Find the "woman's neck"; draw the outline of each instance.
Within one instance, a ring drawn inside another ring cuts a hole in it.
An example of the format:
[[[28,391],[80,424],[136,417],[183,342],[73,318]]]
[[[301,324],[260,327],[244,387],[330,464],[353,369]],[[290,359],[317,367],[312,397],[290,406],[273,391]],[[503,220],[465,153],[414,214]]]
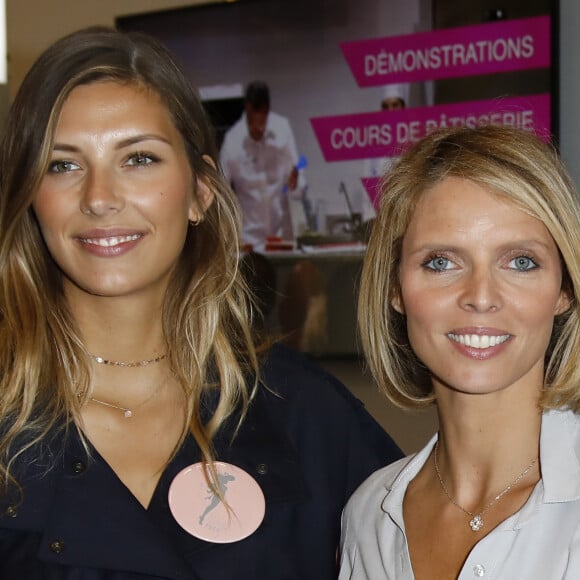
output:
[[[69,300],[69,306],[76,322],[86,349],[91,354],[108,360],[130,362],[150,360],[166,353],[166,347],[163,335],[162,312],[162,304],[152,302],[151,300],[120,297],[111,298],[107,297],[89,296],[82,299]]]
[[[519,394],[517,398],[507,392],[479,395],[467,395],[439,396],[437,400],[440,427],[439,431],[438,458],[441,474],[454,498],[463,505],[476,505],[480,499],[492,496],[502,489],[538,456],[541,424],[541,410],[537,396]]]

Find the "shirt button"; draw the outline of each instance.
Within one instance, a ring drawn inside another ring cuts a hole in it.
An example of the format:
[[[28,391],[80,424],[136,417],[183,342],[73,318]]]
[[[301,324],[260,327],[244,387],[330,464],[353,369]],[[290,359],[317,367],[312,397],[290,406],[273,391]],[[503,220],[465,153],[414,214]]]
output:
[[[256,470],[259,475],[264,475],[268,473],[268,468],[267,464],[263,463],[261,463],[257,465]]]
[[[56,540],[56,541],[51,542],[50,547],[49,545],[50,550],[56,554],[59,554],[63,552],[65,548],[65,544],[64,541],[60,540]]]
[[[18,509],[13,506],[8,506],[4,512],[7,517],[13,518],[17,517],[18,513]]]
[[[478,564],[474,566],[473,571],[475,576],[478,577],[483,577],[485,574],[485,568],[483,565],[479,564]]]
[[[75,460],[71,465],[72,471],[76,474],[80,474],[84,472],[86,468],[85,463],[79,460]]]

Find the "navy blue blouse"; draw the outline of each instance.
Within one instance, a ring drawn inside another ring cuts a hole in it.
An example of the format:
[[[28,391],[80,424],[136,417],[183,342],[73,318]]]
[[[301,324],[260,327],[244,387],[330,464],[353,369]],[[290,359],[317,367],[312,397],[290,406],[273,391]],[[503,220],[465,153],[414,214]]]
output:
[[[19,471],[24,493],[22,504],[14,505],[8,498],[0,499],[0,577],[4,580],[309,580],[329,580],[337,578],[336,554],[342,509],[351,493],[371,472],[403,456],[400,450],[345,386],[298,353],[277,345],[270,353],[262,371],[266,387],[261,387],[237,436],[233,439],[231,423],[221,430],[215,442],[219,460],[235,464],[251,474],[261,486],[266,499],[266,515],[258,530],[246,539],[225,545],[202,541],[188,534],[175,522],[168,507],[167,496],[171,480],[183,468],[199,460],[200,453],[193,438],[189,436],[162,475],[149,507],[145,510],[94,449],[89,459],[75,432],[59,438],[31,461],[30,455]]]

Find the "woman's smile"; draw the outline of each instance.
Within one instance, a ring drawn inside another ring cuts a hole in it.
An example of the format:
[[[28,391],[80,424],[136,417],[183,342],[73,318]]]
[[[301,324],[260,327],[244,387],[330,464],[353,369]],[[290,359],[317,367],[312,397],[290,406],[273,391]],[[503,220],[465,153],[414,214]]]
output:
[[[435,384],[444,384],[458,390],[478,393],[500,390],[516,383],[531,384],[538,392],[543,382],[545,353],[550,339],[555,316],[567,308],[568,302],[561,288],[561,268],[558,250],[546,227],[540,222],[497,195],[470,181],[457,178],[447,178],[421,196],[403,242],[400,270],[401,293],[392,305],[405,315],[410,342],[417,355],[429,368]]]
[[[65,101],[55,133],[52,157],[33,204],[48,249],[64,274],[66,293],[80,295],[86,293],[101,296],[128,295],[152,288],[158,297],[163,296],[170,276],[182,250],[188,229],[188,220],[195,217],[193,201],[194,181],[183,141],[166,108],[157,94],[137,86],[119,84],[110,81],[77,86]]]

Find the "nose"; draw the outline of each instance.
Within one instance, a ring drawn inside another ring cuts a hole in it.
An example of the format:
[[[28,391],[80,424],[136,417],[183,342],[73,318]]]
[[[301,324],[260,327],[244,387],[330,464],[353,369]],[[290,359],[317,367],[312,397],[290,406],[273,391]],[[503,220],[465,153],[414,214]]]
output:
[[[486,312],[495,311],[501,308],[502,303],[501,294],[496,277],[493,271],[486,268],[475,268],[465,276],[463,280],[463,284],[460,295],[460,306],[465,310],[476,312]]]
[[[80,208],[83,214],[99,217],[118,212],[123,208],[125,203],[124,198],[117,189],[118,185],[114,177],[111,172],[104,169],[92,168],[87,174],[85,181],[84,179]]]

